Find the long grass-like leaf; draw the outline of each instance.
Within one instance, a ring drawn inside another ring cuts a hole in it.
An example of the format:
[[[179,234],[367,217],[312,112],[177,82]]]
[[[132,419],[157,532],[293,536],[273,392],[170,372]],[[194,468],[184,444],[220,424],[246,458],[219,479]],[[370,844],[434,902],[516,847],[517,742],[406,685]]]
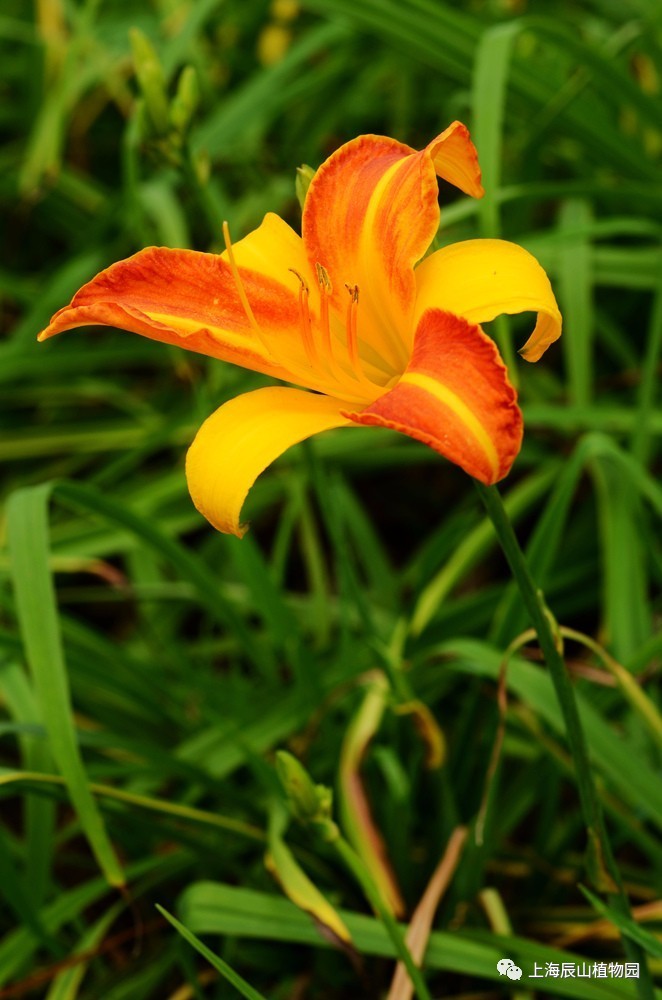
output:
[[[194,948],[247,1000],[266,1000],[265,996],[259,993],[225,962],[208,948],[189,930],[165,909],[157,904],[157,909],[189,944]]]
[[[49,568],[48,505],[52,487],[48,485],[24,489],[13,494],[8,505],[8,535],[17,608],[26,654],[33,676],[41,715],[48,732],[53,756],[67,783],[68,790],[92,850],[109,883],[115,886],[124,885],[124,876],[97,806],[87,786],[87,780],[76,738],[68,680],[58,620],[54,589]]]
[[[200,882],[190,886],[179,901],[183,922],[197,934],[232,934],[242,937],[272,941],[286,941],[326,948],[330,946],[317,932],[308,919],[290,903],[273,895],[209,882]],[[579,957],[541,943],[514,936],[495,937],[477,932],[467,933],[432,932],[426,954],[426,968],[430,970],[447,970],[468,976],[471,982],[482,981],[502,982],[496,967],[498,961],[507,954],[528,974],[534,972],[534,962],[578,963]],[[382,925],[374,918],[346,911],[339,911],[360,954],[395,957],[394,947]],[[595,985],[589,981],[548,978],[545,990],[552,995],[584,1000],[595,1000]],[[613,980],[606,980],[599,1000],[620,1000],[635,996],[634,984]]]

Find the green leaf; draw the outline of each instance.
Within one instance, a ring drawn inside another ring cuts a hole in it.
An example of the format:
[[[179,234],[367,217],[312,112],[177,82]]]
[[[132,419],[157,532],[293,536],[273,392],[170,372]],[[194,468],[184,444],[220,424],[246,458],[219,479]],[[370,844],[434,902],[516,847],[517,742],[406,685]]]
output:
[[[108,837],[102,817],[88,787],[87,778],[77,742],[68,680],[58,619],[54,588],[49,567],[48,504],[53,488],[50,483],[43,486],[22,489],[11,495],[7,508],[8,536],[12,575],[23,642],[33,678],[41,715],[48,733],[53,756],[66,782],[71,799],[91,848],[109,884],[119,887],[125,884],[121,866]]]
[[[252,987],[225,962],[208,948],[189,930],[161,906],[157,904],[156,908],[170,923],[187,942],[194,948],[247,1000],[266,1000],[266,998]]]
[[[565,327],[571,334],[561,338],[570,380],[570,397],[573,403],[582,406],[590,403],[592,393],[593,365],[592,349],[594,332],[594,319],[592,297],[592,247],[585,237],[581,235],[582,228],[588,229],[591,219],[590,207],[584,200],[572,199],[562,206],[558,227],[563,231],[578,231],[570,244],[566,246],[560,260],[558,289]]]
[[[182,918],[196,933],[230,935],[255,939],[305,944],[318,948],[328,948],[332,945],[322,937],[304,914],[288,901],[265,893],[209,882],[200,882],[189,886],[179,901]],[[525,975],[533,972],[534,964],[549,961],[578,963],[582,958],[538,942],[515,936],[493,935],[486,932],[438,932],[431,933],[424,963],[427,970],[443,970],[467,976],[471,982],[481,981],[502,982],[496,967],[498,960],[506,955],[522,967]],[[349,929],[359,954],[395,958],[395,949],[384,927],[376,918],[343,910],[339,913]],[[590,981],[546,978],[545,989],[548,994],[580,1000],[596,1000],[595,984]],[[635,996],[635,984],[607,979],[601,987],[600,1000],[618,1000]]]
[[[283,837],[287,824],[287,814],[279,802],[274,801],[271,807],[269,826],[269,850],[265,860],[266,866],[278,881],[287,897],[304,912],[309,913],[320,926],[326,928],[342,942],[347,945],[351,943],[350,934],[337,912],[304,871],[287,845]]]
[[[483,176],[485,195],[479,206],[483,236],[490,238],[500,237],[499,205],[496,197],[501,181],[502,143],[506,96],[506,86],[514,40],[524,26],[524,21],[516,20],[488,28],[482,36],[476,53],[473,78],[472,99],[472,136],[478,150]]]
[[[579,889],[597,912],[610,921],[627,937],[642,947],[647,953],[656,958],[662,959],[662,941],[644,928],[631,918],[617,912],[611,907],[604,903],[593,893],[581,884]]]

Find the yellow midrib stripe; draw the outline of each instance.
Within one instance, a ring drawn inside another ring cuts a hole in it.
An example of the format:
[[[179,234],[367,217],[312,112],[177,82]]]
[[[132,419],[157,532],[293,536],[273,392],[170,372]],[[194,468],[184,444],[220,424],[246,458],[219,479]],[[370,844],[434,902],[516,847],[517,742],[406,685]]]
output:
[[[384,281],[379,267],[371,271],[368,267],[366,273],[371,277],[365,288],[361,288],[361,299],[370,307],[382,338],[382,345],[372,345],[377,350],[381,346],[386,361],[389,351],[391,355],[391,364],[404,367],[408,359],[408,341],[412,331],[399,331],[394,329],[389,307],[393,297],[390,289]],[[392,182],[394,175],[402,169],[404,159],[397,159],[384,173],[377,183],[369,199],[364,219],[360,241],[359,256],[362,261],[369,261],[374,251],[373,247],[375,218],[383,200],[384,192]]]
[[[400,380],[400,384],[404,383],[416,386],[433,396],[437,400],[454,411],[470,432],[482,448],[495,476],[499,467],[499,458],[495,447],[490,437],[479,420],[469,407],[451,390],[430,376],[419,373],[412,372],[404,374]]]

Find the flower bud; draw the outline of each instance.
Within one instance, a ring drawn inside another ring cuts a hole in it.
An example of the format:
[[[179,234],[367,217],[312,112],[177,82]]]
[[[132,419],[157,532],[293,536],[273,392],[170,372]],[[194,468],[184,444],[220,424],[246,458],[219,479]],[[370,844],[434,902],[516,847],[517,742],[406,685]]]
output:
[[[324,804],[320,793],[328,790],[318,788],[313,782],[309,774],[297,759],[286,751],[277,751],[276,756],[276,766],[279,777],[287,796],[293,813],[299,820],[306,822],[318,818],[323,810]]]
[[[168,130],[169,116],[164,73],[156,51],[146,35],[140,29],[133,27],[129,31],[134,67],[138,81],[152,126],[158,135],[164,135]]]
[[[304,164],[296,169],[295,189],[297,198],[303,211],[304,204],[308,189],[316,171],[310,166]]]
[[[199,91],[197,75],[193,66],[187,65],[182,71],[179,77],[176,92],[170,107],[169,117],[172,128],[182,135],[186,132],[197,109],[199,101]]]

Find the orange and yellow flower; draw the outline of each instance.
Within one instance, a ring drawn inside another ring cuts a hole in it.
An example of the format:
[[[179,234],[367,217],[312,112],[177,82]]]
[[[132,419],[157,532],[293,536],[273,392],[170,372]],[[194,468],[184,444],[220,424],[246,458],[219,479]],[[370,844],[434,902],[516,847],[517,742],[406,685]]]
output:
[[[484,483],[494,483],[507,474],[521,446],[522,420],[515,393],[495,345],[478,325],[504,313],[537,312],[536,326],[520,354],[534,362],[561,333],[561,317],[547,276],[535,259],[520,246],[500,240],[469,240],[425,255],[439,225],[437,175],[475,198],[483,195],[476,152],[465,127],[456,121],[420,152],[387,137],[364,135],[342,146],[316,171],[305,200],[301,238],[275,214],[268,214],[260,227],[232,247],[225,225],[226,251],[219,255],[152,246],[100,272],[57,313],[39,339],[82,325],[109,325],[228,361],[298,386],[260,388],[223,404],[201,427],[187,455],[187,480],[195,506],[217,529],[242,536],[241,507],[257,476],[288,447],[326,429],[360,424],[392,428],[423,442]]]

